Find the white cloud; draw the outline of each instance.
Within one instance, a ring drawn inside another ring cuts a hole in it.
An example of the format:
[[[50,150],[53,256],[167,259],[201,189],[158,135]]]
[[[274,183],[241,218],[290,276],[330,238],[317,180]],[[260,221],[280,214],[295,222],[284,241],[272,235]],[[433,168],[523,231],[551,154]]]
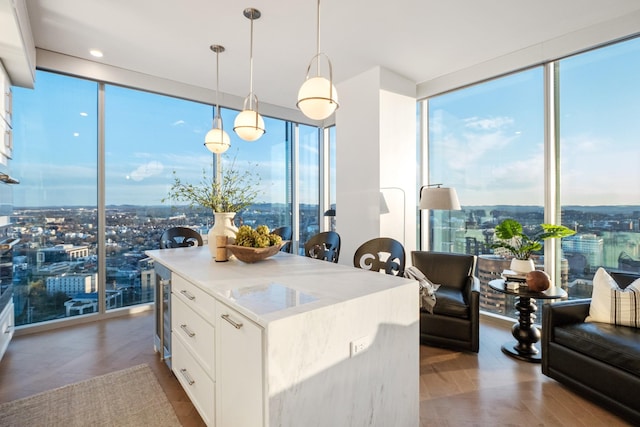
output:
[[[133,171],[127,176],[134,181],[141,181],[147,178],[157,175],[161,174],[164,168],[161,162],[155,161],[151,161],[140,166]]]
[[[495,130],[502,129],[511,125],[514,123],[514,119],[510,117],[503,116],[490,118],[478,118],[477,116],[464,119],[465,127],[475,130],[490,131]]]

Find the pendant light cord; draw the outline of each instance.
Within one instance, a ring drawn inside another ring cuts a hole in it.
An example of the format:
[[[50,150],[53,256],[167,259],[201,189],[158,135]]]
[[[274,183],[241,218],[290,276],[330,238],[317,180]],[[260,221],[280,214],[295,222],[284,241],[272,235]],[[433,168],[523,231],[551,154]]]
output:
[[[320,0],[317,0],[317,52],[317,56],[321,55],[320,54]],[[317,74],[319,77],[320,73],[320,63],[319,59],[316,61],[317,65]]]
[[[216,52],[216,117],[220,117],[219,96],[219,49],[216,49],[215,54]]]
[[[252,13],[250,20],[251,21],[250,30],[250,91],[249,95],[250,99],[249,104],[249,109],[254,110],[253,103],[253,26],[254,18]]]

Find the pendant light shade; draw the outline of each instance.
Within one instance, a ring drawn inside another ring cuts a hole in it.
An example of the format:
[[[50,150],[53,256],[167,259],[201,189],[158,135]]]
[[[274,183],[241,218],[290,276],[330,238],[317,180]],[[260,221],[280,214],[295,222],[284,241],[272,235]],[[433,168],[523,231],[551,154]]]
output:
[[[216,112],[213,121],[212,129],[206,134],[204,145],[212,152],[218,154],[224,153],[230,146],[230,139],[228,134],[223,130],[223,122],[220,113],[220,109],[218,100],[219,96],[219,53],[224,52],[225,48],[219,45],[211,45],[210,49],[216,53],[216,104],[215,108]]]
[[[251,109],[245,109],[237,115],[234,122],[234,130],[241,139],[248,141],[254,141],[260,138],[265,132],[265,126],[263,118],[258,112]]]
[[[253,21],[260,18],[261,14],[259,10],[252,8],[246,8],[243,13],[246,18],[250,19],[251,23],[250,44],[250,90],[249,95],[244,99],[243,111],[239,113],[234,122],[234,130],[241,139],[248,141],[254,141],[260,138],[265,132],[265,126],[263,118],[259,115],[258,108],[259,105],[257,96],[253,93]]]
[[[311,60],[307,69],[306,80],[299,90],[298,95],[297,107],[308,117],[315,120],[323,120],[329,117],[339,107],[337,92],[333,83],[333,78],[332,65],[330,60],[325,54],[320,52],[320,0],[317,0],[317,53]],[[320,75],[320,59],[321,55],[325,57],[328,63],[329,69],[329,80]],[[310,78],[310,73],[314,60],[316,61],[316,76]]]
[[[212,152],[218,154],[224,153],[230,146],[230,138],[226,131],[223,130],[220,117],[220,125],[217,125],[216,122],[217,116],[214,120],[214,125],[212,129],[207,133],[205,137],[205,141],[204,145]]]

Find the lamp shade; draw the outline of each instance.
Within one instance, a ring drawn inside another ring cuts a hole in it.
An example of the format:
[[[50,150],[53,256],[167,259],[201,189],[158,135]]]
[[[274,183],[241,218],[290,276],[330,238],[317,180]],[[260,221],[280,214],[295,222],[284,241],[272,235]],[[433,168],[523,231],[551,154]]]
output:
[[[239,113],[236,117],[234,123],[234,130],[241,139],[248,141],[255,141],[261,137],[265,132],[265,124],[261,115],[253,110],[247,109]]]
[[[212,152],[218,154],[224,153],[230,146],[230,138],[228,134],[222,129],[217,128],[213,128],[206,134],[205,139],[204,145]]]
[[[317,77],[308,78],[299,89],[297,107],[308,117],[315,120],[323,120],[330,116],[335,111],[338,106],[338,99],[337,92],[334,85],[327,79],[318,75]]]
[[[461,208],[455,188],[432,187],[424,186],[421,188],[420,209],[441,210],[461,210]]]

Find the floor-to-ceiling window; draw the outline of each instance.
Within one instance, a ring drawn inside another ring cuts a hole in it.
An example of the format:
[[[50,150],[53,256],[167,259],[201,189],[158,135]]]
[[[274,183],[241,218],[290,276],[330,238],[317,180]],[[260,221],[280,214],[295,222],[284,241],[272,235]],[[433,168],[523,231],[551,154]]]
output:
[[[108,85],[105,88],[105,233],[106,259],[105,284],[107,309],[153,301],[153,283],[145,250],[157,248],[161,234],[165,229],[176,226],[186,226],[205,233],[211,225],[212,214],[202,209],[191,209],[187,206],[174,206],[160,201],[165,197],[174,172],[182,179],[197,183],[203,172],[212,174],[212,155],[203,145],[203,136],[211,125],[211,106],[150,93]]]
[[[19,240],[13,251],[13,276],[16,325],[21,325],[92,313],[97,310],[98,295],[97,222],[97,190],[98,186],[97,163],[97,86],[95,82],[38,72],[38,91],[14,87],[14,149],[12,163],[12,174],[19,178],[20,184],[14,187],[14,211],[12,215],[10,233]]]
[[[551,217],[559,217],[562,224],[577,230],[577,235],[562,239],[555,263],[560,284],[574,298],[591,297],[591,280],[597,267],[640,272],[640,191],[636,185],[640,176],[636,166],[640,161],[640,125],[637,120],[640,110],[640,83],[637,78],[640,67],[640,39],[632,39],[554,62],[555,91],[550,91],[550,105],[556,106],[557,112],[545,107],[543,95],[545,91],[544,68],[538,67],[430,98],[426,103],[428,113],[427,170],[429,182],[457,188],[462,211],[433,211],[429,222],[429,244],[422,246],[441,251],[478,254],[477,273],[482,283],[482,310],[512,316],[514,312],[509,298],[492,292],[484,284],[509,265],[509,261],[491,248],[495,227],[503,218],[515,218],[527,227],[545,222],[545,176],[558,185],[546,188],[548,200],[560,200],[561,205]],[[545,168],[545,153],[559,152],[558,167]],[[544,139],[545,116],[549,123],[555,123],[557,138]],[[538,253],[538,265],[543,266],[543,255]]]
[[[306,125],[298,125],[299,146],[298,151],[299,162],[298,181],[297,185],[300,196],[299,215],[299,253],[304,254],[304,243],[312,236],[320,231],[320,217],[319,206],[317,202],[320,198],[320,153],[319,132],[318,128]]]
[[[478,254],[478,270],[495,271],[496,260],[490,247],[495,226],[505,218],[515,218],[527,226],[543,223],[544,165],[543,161],[544,127],[543,114],[542,67],[526,71],[430,99],[428,109],[428,148],[429,152],[428,177],[430,183],[456,188],[463,209],[459,211],[434,210],[424,212],[430,215],[430,248],[436,251]],[[488,286],[489,275],[481,279],[482,296],[481,303],[484,310],[504,314],[512,309],[503,295],[496,295]]]
[[[9,233],[21,239],[14,249],[14,272],[16,318],[19,325],[100,312],[102,299],[107,310],[153,301],[155,283],[145,250],[158,248],[160,235],[165,229],[179,225],[193,228],[203,234],[204,240],[213,220],[213,213],[204,208],[192,208],[167,197],[175,175],[185,182],[199,184],[204,174],[212,177],[217,166],[251,172],[259,194],[253,205],[237,214],[237,224],[266,225],[273,228],[294,223],[293,206],[296,202],[305,214],[304,230],[317,229],[319,207],[318,128],[265,117],[267,133],[256,142],[241,141],[232,130],[237,110],[221,109],[225,127],[231,138],[231,148],[217,159],[203,144],[205,134],[211,127],[214,107],[201,103],[37,70],[37,86],[35,90],[14,88],[15,129],[12,174],[22,183],[14,189],[14,209]],[[293,145],[297,143],[292,128],[301,127],[303,185],[293,194]],[[102,198],[104,202],[104,224],[100,220]],[[104,243],[104,259],[99,248],[101,239]]]
[[[631,40],[571,57],[558,62],[560,150],[561,148],[560,189],[563,222],[578,231],[575,235],[562,240],[563,253],[568,262],[570,295],[577,298],[591,296],[591,280],[597,268],[640,272],[640,161],[640,38]]]

